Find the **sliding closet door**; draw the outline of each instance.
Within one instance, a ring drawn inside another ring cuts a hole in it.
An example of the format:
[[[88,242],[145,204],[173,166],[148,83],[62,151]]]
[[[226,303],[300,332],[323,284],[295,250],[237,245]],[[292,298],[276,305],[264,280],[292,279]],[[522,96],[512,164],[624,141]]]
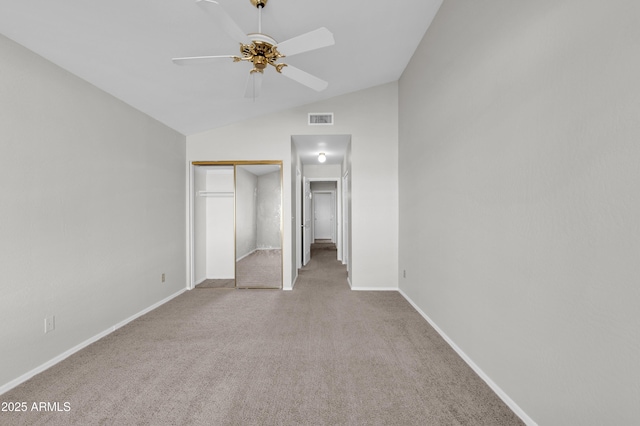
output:
[[[281,164],[242,164],[235,166],[236,237],[236,288],[282,288],[282,187]]]

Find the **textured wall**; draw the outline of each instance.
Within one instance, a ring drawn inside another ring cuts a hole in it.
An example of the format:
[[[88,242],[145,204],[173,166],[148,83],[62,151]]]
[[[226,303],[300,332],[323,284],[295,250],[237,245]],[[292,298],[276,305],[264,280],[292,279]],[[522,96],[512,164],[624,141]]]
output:
[[[257,213],[257,185],[258,179],[256,175],[246,170],[241,166],[236,166],[236,220],[236,260],[239,260],[257,249],[257,223],[256,219]]]
[[[281,175],[280,171],[278,171],[259,176],[257,186],[258,190],[257,205],[257,240],[256,244],[258,249],[280,249],[282,245],[281,233],[282,213],[282,196]]]
[[[0,387],[136,314],[185,288],[185,190],[186,186],[185,137],[5,38],[0,36],[0,173],[0,343]],[[44,318],[55,314],[55,331],[44,335]],[[160,282],[164,272],[167,281]]]
[[[399,269],[408,272],[399,287],[533,420],[542,425],[640,424],[640,185],[640,3],[631,1],[551,0],[531,2],[446,0],[400,81],[400,248]]]

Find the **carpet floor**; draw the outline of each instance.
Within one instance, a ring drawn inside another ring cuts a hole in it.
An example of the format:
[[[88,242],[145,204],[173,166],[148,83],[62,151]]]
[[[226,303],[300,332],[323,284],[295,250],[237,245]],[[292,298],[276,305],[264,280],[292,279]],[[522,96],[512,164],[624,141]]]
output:
[[[199,284],[194,288],[198,289],[235,289],[235,279],[208,279]]]
[[[236,265],[236,284],[237,288],[282,288],[282,251],[279,249],[271,249],[267,250],[257,250],[248,256],[238,261]]]
[[[521,425],[521,421],[457,355],[398,292],[352,292],[348,287],[345,268],[335,259],[335,251],[323,247],[315,249],[310,263],[302,269],[294,291],[237,290],[233,291],[189,291],[112,333],[0,397],[1,401],[52,402],[59,402],[61,411],[50,412],[0,413],[0,424],[11,425],[325,425]]]

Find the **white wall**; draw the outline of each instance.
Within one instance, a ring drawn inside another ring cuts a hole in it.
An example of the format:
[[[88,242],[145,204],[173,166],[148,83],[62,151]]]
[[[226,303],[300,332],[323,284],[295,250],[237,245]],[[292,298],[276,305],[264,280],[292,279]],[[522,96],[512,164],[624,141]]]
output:
[[[342,165],[303,165],[303,173],[304,177],[309,178],[341,178],[342,174]]]
[[[446,0],[400,81],[400,269],[408,272],[399,287],[534,421],[542,425],[640,425],[640,225],[640,3],[631,1],[547,0],[532,2]]]
[[[2,59],[2,76],[0,80],[0,306],[0,393],[16,384],[40,366],[149,307],[185,289],[185,137],[148,117],[0,35],[0,55]],[[44,318],[55,314],[55,331],[44,335]],[[166,273],[166,282],[161,282],[161,274]]]
[[[208,279],[231,279],[235,277],[234,214],[234,166],[212,166],[207,168],[207,183],[206,190],[217,194],[206,198],[206,266]],[[196,240],[200,233],[196,228]],[[228,192],[229,196],[221,195]]]
[[[335,112],[337,124],[331,128],[332,134],[352,134],[352,158],[351,167],[353,230],[352,282],[355,288],[397,288],[397,238],[398,234],[397,153],[398,128],[397,123],[397,83],[389,83],[384,85],[254,119],[187,137],[187,157],[189,161],[244,160],[282,160],[285,186],[284,211],[292,211],[291,200],[292,181],[291,152],[291,135],[302,134],[328,134],[328,126],[307,126],[308,112],[321,110]],[[284,262],[284,289],[291,288],[292,276],[292,218],[285,218],[284,225],[284,241],[288,242],[283,248]],[[380,199],[386,200],[381,206]]]

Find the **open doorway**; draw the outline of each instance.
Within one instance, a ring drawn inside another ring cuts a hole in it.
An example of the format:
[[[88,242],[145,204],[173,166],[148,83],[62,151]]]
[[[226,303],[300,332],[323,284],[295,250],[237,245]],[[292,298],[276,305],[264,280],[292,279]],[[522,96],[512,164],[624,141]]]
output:
[[[313,249],[332,250],[331,256],[349,267],[348,262],[349,257],[344,248],[350,246],[351,230],[344,212],[351,211],[349,207],[351,202],[350,187],[344,186],[344,177],[349,175],[351,166],[350,155],[350,135],[305,135],[303,136],[292,136],[292,168],[295,168],[295,182],[292,183],[293,205],[292,211],[295,222],[294,255],[294,277],[298,276],[298,270],[308,264],[311,260]],[[326,161],[320,162],[320,154],[324,154]],[[328,252],[323,252],[323,256],[327,256]],[[346,187],[348,194],[343,193]]]
[[[339,214],[338,179],[334,180],[323,180],[319,181],[315,180],[310,180],[311,204],[309,213],[312,219],[311,222],[310,244],[316,249],[322,248],[326,250],[331,250],[335,251],[335,258],[339,260],[341,256],[338,253],[338,247],[342,248],[341,239],[339,236],[341,228],[341,218]],[[313,250],[311,250],[311,257],[313,254]]]

